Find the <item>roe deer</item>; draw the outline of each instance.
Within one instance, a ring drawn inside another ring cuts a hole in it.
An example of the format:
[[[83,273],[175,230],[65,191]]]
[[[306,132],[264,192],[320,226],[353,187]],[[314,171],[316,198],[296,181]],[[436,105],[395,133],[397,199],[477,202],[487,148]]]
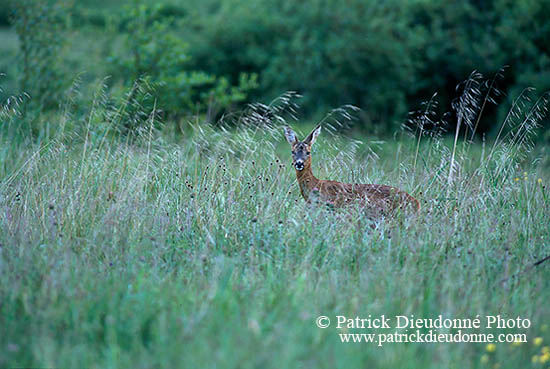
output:
[[[311,148],[321,130],[321,126],[319,124],[303,141],[299,141],[294,131],[286,125],[284,131],[286,137],[291,146],[293,163],[302,196],[308,203],[312,200],[323,202],[334,207],[340,207],[358,202],[367,208],[369,216],[377,218],[388,215],[399,209],[406,210],[411,207],[415,212],[420,209],[419,201],[407,193],[391,186],[375,184],[348,184],[335,181],[318,179],[313,175],[311,167]]]

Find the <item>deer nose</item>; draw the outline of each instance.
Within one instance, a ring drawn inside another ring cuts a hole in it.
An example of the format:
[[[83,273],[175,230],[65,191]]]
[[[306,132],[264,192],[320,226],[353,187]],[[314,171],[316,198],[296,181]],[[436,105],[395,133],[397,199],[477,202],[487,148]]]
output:
[[[301,160],[296,160],[295,164],[295,168],[298,170],[303,170],[304,166],[304,162]]]

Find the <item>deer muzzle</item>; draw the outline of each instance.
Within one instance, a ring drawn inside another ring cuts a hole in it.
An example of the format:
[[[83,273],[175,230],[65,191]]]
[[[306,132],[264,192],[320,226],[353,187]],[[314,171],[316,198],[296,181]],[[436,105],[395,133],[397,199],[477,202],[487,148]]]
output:
[[[294,165],[296,170],[300,171],[304,169],[304,161],[302,160],[296,160]]]

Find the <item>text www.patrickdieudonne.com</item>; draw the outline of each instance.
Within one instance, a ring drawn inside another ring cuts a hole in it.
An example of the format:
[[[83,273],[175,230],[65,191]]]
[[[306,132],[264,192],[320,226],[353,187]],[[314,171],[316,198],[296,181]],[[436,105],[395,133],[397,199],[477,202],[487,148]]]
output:
[[[527,342],[526,330],[531,326],[530,320],[522,317],[504,318],[499,315],[488,315],[483,317],[477,316],[473,318],[444,318],[441,314],[435,318],[417,318],[413,315],[398,315],[394,317],[388,317],[384,315],[363,317],[348,317],[340,315],[334,317],[332,322],[328,316],[318,316],[315,324],[322,329],[332,326],[342,331],[338,334],[341,343],[368,343],[380,346],[391,343],[500,343]],[[368,332],[358,332],[358,330],[368,330]]]

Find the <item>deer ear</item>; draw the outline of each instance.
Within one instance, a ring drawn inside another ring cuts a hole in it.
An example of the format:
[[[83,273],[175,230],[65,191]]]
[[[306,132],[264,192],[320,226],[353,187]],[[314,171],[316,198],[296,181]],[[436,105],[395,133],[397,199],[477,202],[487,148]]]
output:
[[[284,133],[287,140],[290,144],[294,144],[297,140],[295,132],[290,128],[291,127],[286,126],[284,128]]]
[[[313,145],[313,144],[320,133],[321,131],[321,125],[319,124],[307,137],[304,141],[306,143],[310,145],[310,146]]]

